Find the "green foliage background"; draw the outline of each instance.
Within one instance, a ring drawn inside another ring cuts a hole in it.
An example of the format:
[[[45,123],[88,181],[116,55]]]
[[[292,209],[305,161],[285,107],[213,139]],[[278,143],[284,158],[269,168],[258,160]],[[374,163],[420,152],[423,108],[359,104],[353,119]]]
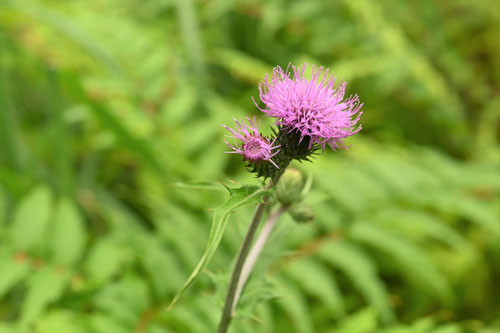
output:
[[[252,212],[251,205],[237,211],[230,219],[221,245],[207,268],[170,312],[164,310],[201,258],[208,240],[213,208],[224,202],[227,193],[216,181],[258,184],[234,155],[226,154],[221,123],[230,124],[233,118],[259,113],[250,98],[258,96],[257,83],[276,65],[311,63],[333,68],[338,76],[348,81],[348,94],[358,93],[364,103],[363,133],[349,139],[350,151],[326,152],[312,163],[300,166],[315,178],[307,201],[315,207],[316,218],[313,224],[296,225],[286,216],[271,240],[244,296],[231,332],[500,332],[500,150],[499,142],[500,102],[500,6],[493,0],[416,1],[240,0],[0,0],[0,332],[74,333],[87,332],[213,332],[217,324],[232,262]]]

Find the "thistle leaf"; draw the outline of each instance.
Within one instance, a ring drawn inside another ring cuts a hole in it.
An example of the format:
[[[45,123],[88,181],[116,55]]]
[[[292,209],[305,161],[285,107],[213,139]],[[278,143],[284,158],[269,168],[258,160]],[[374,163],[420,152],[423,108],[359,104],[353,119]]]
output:
[[[257,186],[243,186],[236,189],[232,189],[232,193],[222,205],[214,210],[214,215],[208,243],[205,251],[197,266],[195,268],[179,292],[175,296],[168,308],[167,311],[173,307],[182,295],[189,287],[207,265],[215,253],[224,233],[229,217],[236,209],[248,204],[259,202],[263,196],[270,192],[267,190],[261,189]]]

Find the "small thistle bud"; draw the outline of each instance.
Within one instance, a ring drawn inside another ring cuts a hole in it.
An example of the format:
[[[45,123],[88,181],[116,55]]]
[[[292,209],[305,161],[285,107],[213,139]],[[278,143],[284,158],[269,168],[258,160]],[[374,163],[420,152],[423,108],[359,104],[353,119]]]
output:
[[[302,200],[302,191],[305,184],[303,175],[298,169],[294,168],[288,168],[282,176],[280,181],[277,186],[276,193],[276,197],[279,202],[284,205],[287,206]]]
[[[278,172],[280,172],[280,168],[273,159],[279,151],[279,145],[275,145],[276,138],[272,140],[261,135],[258,128],[259,125],[254,116],[253,121],[247,117],[248,124],[234,119],[237,126],[235,130],[223,125],[232,135],[228,137],[242,141],[238,144],[231,144],[225,140],[226,143],[232,150],[226,153],[236,153],[242,156],[244,160],[248,162],[248,167],[253,168],[252,172],[256,172],[257,176],[272,177]]]
[[[301,223],[306,223],[310,222],[314,220],[314,213],[313,208],[309,205],[302,203],[298,204],[291,207],[289,212],[292,217],[296,222]]]

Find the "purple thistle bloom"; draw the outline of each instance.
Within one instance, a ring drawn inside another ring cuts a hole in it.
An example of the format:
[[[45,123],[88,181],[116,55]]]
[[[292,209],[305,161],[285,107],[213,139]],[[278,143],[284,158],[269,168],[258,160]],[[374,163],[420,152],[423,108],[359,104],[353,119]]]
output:
[[[337,148],[347,148],[342,141],[343,138],[353,135],[361,130],[361,125],[354,129],[361,116],[360,110],[362,106],[357,95],[344,99],[346,82],[339,82],[336,86],[334,74],[328,69],[313,66],[311,79],[305,79],[306,64],[302,67],[291,66],[293,73],[293,78],[290,77],[289,66],[285,72],[278,66],[273,69],[273,75],[271,79],[266,75],[266,79],[259,83],[260,98],[267,108],[263,109],[256,104],[258,108],[269,116],[277,119],[276,124],[281,125],[289,132],[296,131],[300,136],[300,140],[310,136],[309,149],[317,142],[324,150],[327,142],[333,150]]]
[[[254,116],[253,122],[249,117],[246,117],[249,125],[242,122],[241,123],[234,118],[233,119],[237,125],[236,131],[224,125],[221,125],[233,134],[229,137],[240,140],[243,144],[234,146],[230,144],[224,139],[225,143],[234,151],[229,151],[225,153],[236,153],[241,155],[247,161],[257,163],[255,162],[267,161],[271,162],[275,167],[279,169],[278,165],[271,159],[280,151],[278,150],[271,152],[281,146],[277,145],[274,145],[276,138],[272,142],[259,133],[258,124]]]

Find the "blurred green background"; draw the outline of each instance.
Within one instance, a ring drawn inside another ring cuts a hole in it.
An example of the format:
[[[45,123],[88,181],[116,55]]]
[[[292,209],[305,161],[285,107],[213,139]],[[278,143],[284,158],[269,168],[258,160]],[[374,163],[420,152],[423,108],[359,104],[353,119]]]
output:
[[[315,207],[315,222],[298,226],[288,217],[284,217],[261,258],[232,326],[231,332],[447,332],[500,332],[500,92],[500,7],[498,1],[304,0],[92,0],[0,0],[0,332],[74,333],[169,332],[215,332],[232,263],[254,207],[246,207],[232,216],[222,243],[209,267],[169,313],[163,310],[200,259],[208,239],[212,211],[228,195],[217,181],[258,184],[235,155],[225,153],[221,123],[231,125],[233,116],[261,115],[250,98],[258,96],[257,83],[277,65],[306,63],[328,66],[348,82],[347,94],[358,94],[364,103],[363,132],[347,140],[350,151],[327,152],[300,168],[314,176],[313,190],[306,200]],[[196,189],[175,185],[184,182],[203,182]]]

